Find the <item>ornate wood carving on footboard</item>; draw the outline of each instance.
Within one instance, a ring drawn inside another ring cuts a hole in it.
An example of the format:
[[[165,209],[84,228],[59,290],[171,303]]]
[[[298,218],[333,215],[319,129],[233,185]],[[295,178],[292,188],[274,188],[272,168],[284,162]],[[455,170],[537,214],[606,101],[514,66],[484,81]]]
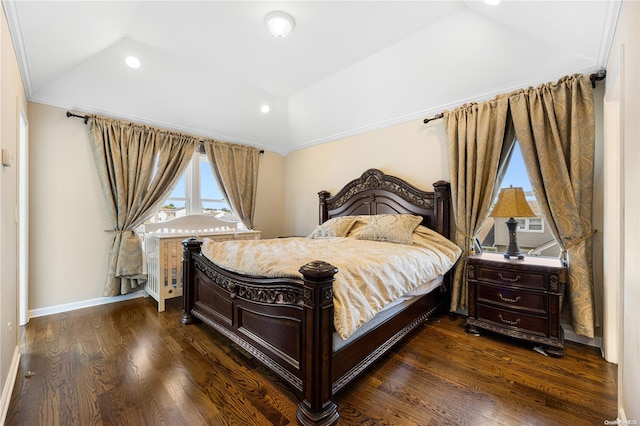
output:
[[[399,311],[360,337],[351,340],[337,351],[333,347],[333,281],[338,268],[320,260],[300,266],[301,278],[274,279],[237,274],[218,267],[201,253],[201,241],[190,239],[184,241],[183,276],[184,286],[182,323],[188,324],[196,320],[201,320],[230,339],[251,354],[292,386],[299,398],[297,418],[302,425],[328,425],[336,423],[339,417],[336,404],[332,401],[332,397],[389,350],[399,341],[447,303],[447,294],[444,287],[421,297],[407,308]],[[435,192],[422,192],[401,180],[384,174],[378,170],[370,169],[359,178],[349,183],[332,198],[326,190],[319,193],[321,223],[335,216],[390,213],[409,213],[423,216],[423,225],[449,237],[449,185],[443,181],[434,184]]]
[[[301,400],[298,411],[299,420],[303,424],[332,424],[338,419],[337,408],[330,399],[332,394],[331,367],[333,320],[333,295],[332,286],[337,268],[323,261],[311,262],[301,267],[302,280],[290,279],[257,279],[224,271],[206,259],[201,253],[201,241],[192,238],[183,242],[184,250],[183,268],[185,287],[183,298],[184,309],[181,318],[181,323],[188,324],[199,319],[230,339],[259,360],[292,386]]]

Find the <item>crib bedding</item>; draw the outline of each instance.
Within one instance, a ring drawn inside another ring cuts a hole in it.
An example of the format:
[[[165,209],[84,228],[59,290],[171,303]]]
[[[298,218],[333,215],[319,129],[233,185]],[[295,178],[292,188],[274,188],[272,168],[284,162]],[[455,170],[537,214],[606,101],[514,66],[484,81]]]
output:
[[[459,248],[442,236],[426,228],[418,227],[413,234],[411,244],[401,244],[383,241],[374,241],[340,237],[314,238],[286,238],[255,241],[230,241],[220,242],[204,239],[202,253],[214,263],[227,270],[248,275],[272,278],[300,277],[299,266],[315,260],[324,260],[337,267],[339,271],[335,276],[334,291],[334,325],[337,333],[342,340],[347,339],[360,327],[372,318],[387,305],[395,301],[422,284],[429,282],[445,274],[454,264],[460,253]]]

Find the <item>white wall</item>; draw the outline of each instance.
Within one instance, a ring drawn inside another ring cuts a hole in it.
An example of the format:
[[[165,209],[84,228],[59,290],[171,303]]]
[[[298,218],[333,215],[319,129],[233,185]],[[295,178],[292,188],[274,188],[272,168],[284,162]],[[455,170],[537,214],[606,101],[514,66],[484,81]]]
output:
[[[31,248],[29,308],[32,315],[47,314],[51,308],[63,306],[63,310],[88,302],[102,303],[108,255],[112,234],[103,231],[112,228],[106,211],[104,198],[95,168],[95,164],[90,146],[87,126],[79,119],[65,117],[66,110],[31,102],[29,106],[30,136],[30,186],[31,218],[30,241]],[[265,238],[281,235],[283,231],[283,157],[267,151],[261,159],[255,224]]]
[[[640,138],[640,85],[638,81],[640,70],[640,28],[640,3],[633,1],[624,1],[607,65],[608,72],[613,77],[605,95],[605,103],[609,105],[606,116],[610,123],[606,138],[614,155],[618,154],[622,164],[621,175],[610,169],[606,176],[613,182],[606,188],[615,187],[616,179],[621,176],[622,198],[612,197],[606,204],[622,202],[621,213],[610,209],[607,224],[612,235],[605,236],[605,247],[621,248],[622,257],[607,260],[607,266],[615,277],[621,271],[619,282],[606,282],[605,294],[616,297],[616,286],[620,286],[617,300],[610,300],[604,308],[611,312],[607,317],[616,317],[616,307],[619,312],[619,339],[618,395],[619,415],[622,420],[640,420],[640,405],[637,400],[640,393],[640,317],[637,313],[640,302],[640,246],[640,223],[637,218],[640,207],[638,188],[640,181],[640,146],[638,142]],[[617,158],[608,158],[606,164],[615,167]],[[620,234],[616,233],[620,219],[622,223]],[[618,114],[620,125],[616,122]]]
[[[18,284],[17,251],[18,245],[16,212],[18,207],[17,185],[18,181],[18,137],[19,133],[18,116],[20,108],[26,108],[26,98],[4,13],[3,11],[0,20],[0,147],[13,155],[14,159],[13,165],[9,167],[0,165],[0,333],[0,424],[4,420],[19,360],[18,327],[19,322],[17,305],[18,293]]]

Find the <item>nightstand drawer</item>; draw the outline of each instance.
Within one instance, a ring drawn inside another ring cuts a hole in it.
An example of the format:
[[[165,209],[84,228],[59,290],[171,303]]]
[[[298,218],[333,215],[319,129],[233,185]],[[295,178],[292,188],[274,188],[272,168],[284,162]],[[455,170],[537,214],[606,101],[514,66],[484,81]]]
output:
[[[539,293],[500,286],[487,285],[479,283],[477,285],[477,301],[493,303],[503,306],[509,309],[525,311],[532,313],[543,314],[547,314],[548,310],[548,296],[544,293]]]
[[[527,314],[480,304],[478,304],[477,309],[478,318],[482,318],[483,320],[492,322],[502,327],[505,327],[524,330],[530,334],[535,334],[543,336],[547,336],[548,332],[548,322],[547,318]]]
[[[483,265],[477,265],[477,279],[481,281],[490,282],[503,285],[508,284],[508,285],[532,288],[534,289],[545,290],[547,289],[547,278],[546,274],[527,271],[516,270],[516,269],[509,270],[505,268],[494,268]]]

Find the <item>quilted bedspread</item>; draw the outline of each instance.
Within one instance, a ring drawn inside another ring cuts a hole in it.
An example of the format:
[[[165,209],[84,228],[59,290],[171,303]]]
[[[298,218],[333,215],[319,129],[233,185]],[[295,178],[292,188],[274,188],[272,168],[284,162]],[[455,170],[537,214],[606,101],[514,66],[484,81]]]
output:
[[[337,267],[339,271],[335,276],[334,289],[334,323],[336,331],[342,339],[347,339],[353,332],[386,306],[412,289],[445,273],[453,266],[460,254],[460,249],[450,241],[429,229],[421,227],[414,232],[412,244],[403,244],[347,238],[328,238],[312,239],[304,237],[258,240],[216,242],[205,238],[202,249],[204,255],[218,265],[233,272],[273,278],[286,277],[300,278],[299,268],[306,263],[317,260],[323,260]]]

